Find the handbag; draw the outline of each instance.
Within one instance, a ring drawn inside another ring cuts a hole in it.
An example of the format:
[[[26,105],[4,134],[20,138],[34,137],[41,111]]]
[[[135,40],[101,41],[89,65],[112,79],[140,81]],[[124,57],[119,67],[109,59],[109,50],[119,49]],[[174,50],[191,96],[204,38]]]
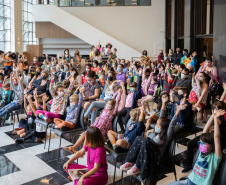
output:
[[[211,96],[216,96],[220,94],[220,87],[222,86],[222,82],[218,82],[220,81],[213,83],[211,83],[213,84],[209,87],[208,92]]]

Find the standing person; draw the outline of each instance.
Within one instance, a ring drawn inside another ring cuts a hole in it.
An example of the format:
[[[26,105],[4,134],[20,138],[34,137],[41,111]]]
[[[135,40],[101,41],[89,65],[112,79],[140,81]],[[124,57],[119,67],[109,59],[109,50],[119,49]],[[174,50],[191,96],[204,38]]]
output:
[[[140,57],[140,61],[142,66],[143,66],[145,61],[148,60],[149,62],[150,59],[148,55],[147,56],[147,52],[145,49],[142,53],[142,55]]]
[[[118,72],[116,76],[116,79],[122,81],[124,83],[125,87],[125,89],[127,89],[126,82],[126,75],[123,71],[124,67],[123,64],[119,64],[117,68],[117,72]]]
[[[93,61],[94,57],[95,46],[93,46],[95,45],[91,46],[91,50],[92,50],[90,53],[90,60]]]
[[[105,142],[105,140],[99,129],[96,127],[89,127],[86,134],[85,139],[86,137],[85,142],[83,148],[79,151],[70,159],[65,163],[63,167],[65,171],[69,174],[68,170],[73,169],[81,169],[88,168],[88,172],[84,174],[78,179],[74,180],[74,185],[104,185],[107,183],[108,179],[108,175],[107,170],[108,168],[106,160],[106,154],[104,146]],[[85,155],[86,151],[87,153],[87,163],[88,167],[82,165],[71,163],[72,162],[81,157]],[[72,181],[72,180],[69,175],[68,179]]]
[[[65,49],[64,52],[64,54],[62,53],[61,52],[62,60],[66,60],[67,63],[70,63],[71,61],[71,55],[69,53],[69,49]]]
[[[180,48],[177,48],[176,51],[176,53],[174,53],[173,58],[173,65],[179,65],[180,63],[180,61],[183,56],[183,55],[180,50]]]
[[[196,57],[197,53],[195,50],[190,57],[191,57],[191,63],[190,63],[194,68],[195,73],[196,71],[197,60]]]
[[[34,56],[33,62],[29,65],[32,66],[33,66],[33,64],[37,67],[41,67],[41,63],[37,61],[39,60],[38,59],[37,56]]]
[[[186,63],[182,62],[185,60],[185,55],[188,54],[188,50],[186,49],[184,49],[183,52],[183,57],[181,59],[181,63],[184,64]]]
[[[98,50],[100,49],[95,49],[94,54],[94,60],[97,60],[98,62],[100,67],[102,67],[102,56],[103,54]]]
[[[5,68],[4,65],[5,62],[4,51],[1,51],[0,49],[0,69],[4,69]]]
[[[168,55],[169,59],[169,63],[173,63],[173,58],[174,52],[173,54],[173,49],[169,49],[169,54]]]
[[[164,59],[163,52],[163,50],[162,49],[159,50],[158,61],[161,65]]]
[[[74,54],[73,60],[73,64],[72,67],[76,69],[77,69],[77,70],[80,75],[81,65],[81,60],[80,53],[77,49]]]

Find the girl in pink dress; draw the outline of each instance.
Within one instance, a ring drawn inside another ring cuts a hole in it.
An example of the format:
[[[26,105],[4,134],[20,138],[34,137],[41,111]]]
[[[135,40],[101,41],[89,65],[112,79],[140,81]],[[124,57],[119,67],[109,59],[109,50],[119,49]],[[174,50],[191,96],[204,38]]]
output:
[[[105,140],[99,128],[90,126],[87,130],[84,147],[79,151],[69,160],[65,163],[63,167],[65,171],[69,174],[71,174],[67,171],[74,169],[86,169],[88,168],[88,172],[84,173],[83,175],[81,174],[79,179],[75,179],[74,181],[74,185],[104,185],[107,183],[108,179],[108,175],[107,171],[108,167],[106,160],[106,154],[104,146],[105,142]],[[70,163],[81,157],[85,155],[86,151],[87,153],[87,163],[88,167],[81,165],[72,163]],[[72,179],[69,175],[68,179],[72,181]]]
[[[112,121],[113,119],[116,115],[118,111],[118,107],[121,97],[121,89],[120,89],[113,95],[112,99],[110,99],[108,100],[102,113],[97,119],[92,126],[97,127],[99,128],[102,134],[105,138],[107,138],[107,134],[109,130],[112,130]],[[80,146],[85,139],[86,135],[86,132],[83,132],[75,144],[71,147],[64,147],[64,149],[71,153],[75,153],[78,146]]]

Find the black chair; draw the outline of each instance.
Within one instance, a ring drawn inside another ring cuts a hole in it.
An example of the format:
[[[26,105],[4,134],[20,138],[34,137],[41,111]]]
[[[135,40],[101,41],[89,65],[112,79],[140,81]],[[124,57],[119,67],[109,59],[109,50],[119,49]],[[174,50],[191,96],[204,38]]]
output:
[[[177,181],[176,172],[174,161],[173,153],[175,146],[175,140],[171,140],[168,145],[166,149],[165,150],[162,160],[162,164],[161,171],[158,175],[157,173],[158,177],[159,177],[165,174],[173,172],[175,176],[175,180]],[[144,184],[142,185],[149,185],[150,183],[150,177],[147,178],[143,180],[141,178],[139,173],[138,175],[134,175],[132,176],[138,180]]]
[[[82,107],[79,113],[78,122],[79,126],[73,129],[67,130],[68,131],[63,131],[60,129],[51,128],[50,131],[50,136],[49,140],[48,153],[49,153],[50,144],[51,136],[51,132],[53,132],[60,137],[59,152],[58,156],[58,160],[59,162],[60,155],[61,139],[64,134],[70,134],[70,138],[71,137],[71,133],[74,133],[80,131],[85,131],[85,127],[83,123],[84,123],[83,120],[84,111],[85,111]]]
[[[212,184],[215,185],[225,185],[226,183],[226,175],[225,177],[226,169],[226,159],[223,155],[222,160],[218,168],[213,181]],[[198,148],[197,150],[194,157],[192,165],[192,169],[193,168],[198,158],[200,151]],[[184,178],[184,177],[179,180],[184,180],[188,178]]]
[[[46,128],[45,132],[46,132],[45,138],[44,149],[45,149],[46,144],[47,130],[49,125],[51,124],[55,124],[53,121],[49,123],[48,124],[45,120],[38,118],[36,118],[35,121],[35,123],[38,123],[44,125]],[[66,119],[66,116],[67,112],[65,107],[64,115],[62,115],[61,119],[64,120]],[[50,107],[51,108],[52,107],[48,105],[47,108],[48,111]]]

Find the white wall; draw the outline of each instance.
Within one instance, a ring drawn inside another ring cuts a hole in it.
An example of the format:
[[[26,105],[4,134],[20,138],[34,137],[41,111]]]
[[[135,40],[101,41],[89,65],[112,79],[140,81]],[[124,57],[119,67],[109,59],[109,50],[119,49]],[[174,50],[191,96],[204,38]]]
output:
[[[151,6],[133,6],[105,7],[61,7],[62,9],[71,14],[100,30],[125,44],[138,51],[141,52],[145,49],[148,51],[148,55],[152,57],[157,56],[160,48],[164,50],[165,42],[164,38],[165,26],[165,0],[151,0]],[[112,46],[117,48],[117,45]],[[103,45],[107,43],[101,43]]]
[[[81,55],[86,55],[90,53],[91,49],[91,45],[78,38],[40,38],[38,43],[43,45],[43,54],[57,54],[58,58],[60,56],[61,52],[63,52],[66,48],[69,49],[70,54],[73,55],[74,55],[75,50],[79,50]]]

